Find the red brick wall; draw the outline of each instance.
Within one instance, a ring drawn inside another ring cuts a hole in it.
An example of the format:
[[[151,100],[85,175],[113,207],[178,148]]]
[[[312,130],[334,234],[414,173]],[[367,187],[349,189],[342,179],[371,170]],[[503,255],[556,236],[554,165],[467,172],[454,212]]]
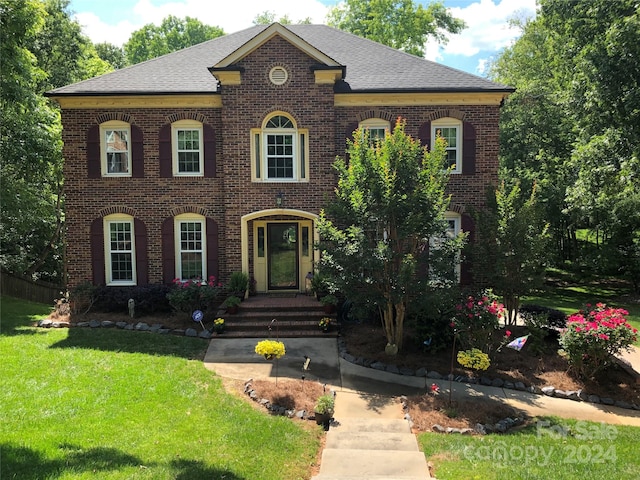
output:
[[[224,279],[241,266],[240,237],[240,216],[259,210],[275,208],[275,195],[282,190],[284,194],[283,207],[319,213],[337,180],[332,167],[336,155],[344,153],[346,127],[367,117],[384,114],[392,120],[400,116],[407,120],[406,132],[417,137],[419,127],[437,111],[454,108],[476,128],[476,173],[472,175],[453,175],[449,185],[455,203],[464,207],[484,205],[486,186],[497,182],[499,106],[438,106],[335,108],[332,85],[316,85],[312,68],[317,62],[277,36],[243,59],[239,64],[243,69],[241,86],[222,85],[222,108],[161,108],[71,109],[63,111],[67,234],[67,269],[71,286],[92,278],[89,233],[91,222],[109,210],[133,209],[135,216],[146,224],[148,235],[149,282],[162,283],[161,223],[179,208],[204,209],[219,225],[220,276]],[[309,159],[308,183],[251,183],[250,129],[260,127],[266,116],[276,110],[287,112],[296,120],[298,127],[308,129]],[[169,115],[184,114],[203,116],[216,132],[217,178],[192,177],[159,178],[158,137],[160,128],[167,123]],[[104,113],[127,114],[142,131],[144,139],[144,178],[88,178],[86,141],[88,128],[98,123],[98,117]],[[271,85],[267,74],[274,65],[284,66],[290,75],[287,84],[280,86]]]

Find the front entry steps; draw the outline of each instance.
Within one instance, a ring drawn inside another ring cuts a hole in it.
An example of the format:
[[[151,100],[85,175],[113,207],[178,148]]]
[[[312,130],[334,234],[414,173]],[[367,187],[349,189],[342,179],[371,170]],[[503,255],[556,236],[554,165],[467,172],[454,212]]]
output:
[[[273,337],[286,338],[319,337],[329,338],[338,336],[339,326],[336,321],[336,315],[325,313],[322,306],[314,297],[296,293],[277,293],[272,295],[266,294],[252,296],[244,300],[240,305],[239,311],[235,314],[230,314],[221,309],[217,315],[225,319],[225,332],[220,336],[231,338],[262,338]],[[327,332],[322,331],[319,326],[320,318],[327,317],[332,318],[331,327]]]

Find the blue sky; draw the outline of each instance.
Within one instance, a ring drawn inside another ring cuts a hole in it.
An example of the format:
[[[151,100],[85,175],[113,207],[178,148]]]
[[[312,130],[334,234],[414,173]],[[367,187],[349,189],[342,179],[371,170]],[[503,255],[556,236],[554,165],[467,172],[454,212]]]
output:
[[[265,10],[275,12],[277,17],[287,15],[294,21],[308,17],[315,23],[323,23],[328,9],[336,4],[338,0],[234,0],[228,3],[217,0],[71,0],[70,7],[86,34],[96,43],[106,41],[118,45],[125,43],[132,32],[149,23],[159,24],[168,15],[195,17],[204,23],[221,27],[228,34],[251,26],[254,17]],[[508,19],[514,16],[532,16],[535,12],[535,0],[443,0],[453,15],[464,20],[468,27],[459,35],[450,36],[449,42],[443,46],[428,43],[426,58],[456,68],[480,75],[484,74],[486,63],[519,35],[519,31],[508,26]],[[426,5],[427,1],[413,0]]]

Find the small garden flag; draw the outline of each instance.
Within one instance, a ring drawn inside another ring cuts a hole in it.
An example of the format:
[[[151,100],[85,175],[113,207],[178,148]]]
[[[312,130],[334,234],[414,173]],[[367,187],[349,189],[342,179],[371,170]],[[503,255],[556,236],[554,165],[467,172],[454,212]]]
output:
[[[528,339],[529,335],[525,335],[527,336],[519,337],[517,338],[506,345],[509,348],[516,349],[514,350],[520,351],[523,347]]]

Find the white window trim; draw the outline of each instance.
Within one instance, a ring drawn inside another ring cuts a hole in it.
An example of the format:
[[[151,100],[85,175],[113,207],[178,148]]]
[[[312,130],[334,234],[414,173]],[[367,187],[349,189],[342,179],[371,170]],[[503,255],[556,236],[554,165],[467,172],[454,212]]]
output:
[[[122,121],[112,120],[100,124],[100,145],[101,167],[101,174],[105,177],[131,177],[132,175],[131,135],[131,129],[130,124]],[[127,131],[127,141],[128,171],[120,173],[109,173],[108,169],[107,160],[106,132],[110,130],[123,130]]]
[[[135,233],[135,222],[132,216],[124,214],[112,214],[103,218],[104,245],[105,271],[105,284],[108,286],[128,286],[137,285],[136,256]],[[110,225],[114,223],[129,223],[131,226],[131,250],[132,272],[132,280],[113,280],[112,275],[111,253],[110,242]]]
[[[458,236],[462,231],[461,226],[461,215],[455,212],[448,211],[444,213],[444,218],[447,223],[451,221],[455,222],[454,223],[453,236],[450,236],[450,231],[448,227],[445,232],[448,238],[454,238]],[[457,283],[459,283],[461,278],[461,259],[459,254],[455,266],[455,275]],[[432,237],[429,240],[429,248],[433,249],[437,249],[439,247],[438,244],[439,239]],[[438,282],[438,278],[433,278],[432,280]]]
[[[438,130],[442,128],[456,128],[456,141],[457,147],[455,148],[456,154],[456,168],[449,170],[449,173],[456,174],[462,174],[462,122],[456,118],[445,117],[432,121],[431,126],[431,144],[430,149],[434,148]],[[447,148],[452,149],[452,146]]]
[[[391,130],[390,122],[380,118],[371,118],[363,121],[359,123],[359,128],[362,130],[380,129],[384,129],[386,132],[390,132]]]
[[[272,112],[269,116],[265,118],[262,127],[251,129],[250,133],[252,182],[277,183],[304,183],[309,182],[309,137],[307,129],[298,128],[294,119],[289,115],[284,112]],[[291,134],[293,137],[293,150],[294,154],[293,169],[293,178],[267,178],[268,169],[267,148],[266,138],[267,134]],[[286,128],[280,129],[270,128],[266,128],[267,123],[275,116],[283,116],[289,119],[292,123],[294,128]],[[300,137],[304,138],[304,145],[301,145]]]
[[[174,122],[171,126],[172,150],[172,171],[174,176],[200,177],[204,176],[204,153],[203,130],[203,126],[201,122],[190,120],[181,120]],[[197,130],[199,133],[199,172],[179,172],[178,164],[178,132],[182,130]]]
[[[202,281],[206,281],[207,277],[207,245],[206,222],[205,217],[197,214],[187,213],[174,217],[174,235],[175,257],[175,267],[176,277],[183,281],[190,280],[182,278],[181,240],[180,236],[181,232],[180,227],[181,223],[186,222],[195,223],[197,222],[201,224],[202,240],[202,263],[201,267],[202,273]]]

